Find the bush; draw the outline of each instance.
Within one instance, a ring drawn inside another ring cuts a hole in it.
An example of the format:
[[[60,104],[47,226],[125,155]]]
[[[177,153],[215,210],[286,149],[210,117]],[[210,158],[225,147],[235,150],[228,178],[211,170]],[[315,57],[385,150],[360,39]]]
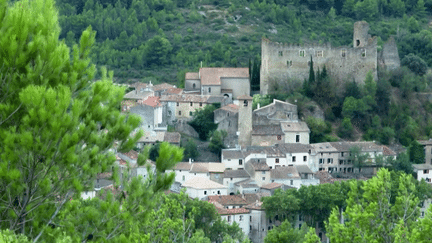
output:
[[[412,53],[411,53],[407,55],[401,60],[401,65],[406,66],[413,72],[418,75],[422,76],[422,75],[426,74],[428,68],[427,64],[423,59]]]

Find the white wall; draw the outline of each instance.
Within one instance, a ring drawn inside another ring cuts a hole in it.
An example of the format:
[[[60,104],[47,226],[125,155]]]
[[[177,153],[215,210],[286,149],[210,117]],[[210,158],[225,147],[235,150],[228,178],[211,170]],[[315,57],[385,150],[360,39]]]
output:
[[[250,231],[250,213],[246,213],[244,214],[226,215],[221,215],[222,220],[226,220],[231,226],[235,221],[246,235],[249,235]],[[228,220],[228,217],[230,217],[230,220]]]
[[[227,188],[223,188],[205,189],[198,189],[194,188],[186,187],[186,193],[192,198],[197,198],[200,200],[201,200],[207,196],[216,195],[227,195]]]
[[[239,161],[240,159],[225,159],[225,157],[222,161],[222,162],[225,166],[226,169],[236,170],[240,169],[244,169],[245,160],[243,159],[241,159],[242,161],[242,165],[239,165]]]
[[[288,165],[309,165],[310,155],[308,152],[303,152],[305,153],[290,153],[286,154],[287,162]],[[294,163],[293,158],[295,155],[295,161]],[[304,160],[304,156],[306,156],[306,161]]]
[[[95,197],[96,195],[96,191],[85,191],[81,193],[81,198],[84,200],[91,199]]]

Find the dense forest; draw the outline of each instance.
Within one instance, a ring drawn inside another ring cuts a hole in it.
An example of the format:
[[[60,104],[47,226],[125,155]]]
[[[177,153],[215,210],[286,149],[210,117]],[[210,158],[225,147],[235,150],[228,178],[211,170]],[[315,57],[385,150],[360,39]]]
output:
[[[96,42],[93,53],[93,61],[99,65],[104,65],[114,72],[115,77],[120,83],[131,79],[148,80],[173,83],[181,81],[185,71],[197,70],[202,62],[203,66],[248,67],[248,61],[252,59],[259,61],[261,37],[265,36],[275,41],[291,43],[300,43],[313,41],[331,42],[333,46],[351,45],[353,24],[356,20],[367,20],[371,27],[370,34],[379,36],[379,46],[391,35],[396,36],[401,58],[410,53],[417,55],[432,66],[432,55],[428,50],[432,49],[432,34],[427,24],[427,17],[432,8],[432,0],[368,0],[364,1],[350,0],[305,1],[293,0],[288,1],[274,0],[253,1],[243,0],[238,1],[218,0],[153,0],[149,1],[135,0],[102,1],[92,0],[59,0],[57,4],[60,14],[61,37],[69,46],[78,40],[83,30],[91,25],[96,32]]]

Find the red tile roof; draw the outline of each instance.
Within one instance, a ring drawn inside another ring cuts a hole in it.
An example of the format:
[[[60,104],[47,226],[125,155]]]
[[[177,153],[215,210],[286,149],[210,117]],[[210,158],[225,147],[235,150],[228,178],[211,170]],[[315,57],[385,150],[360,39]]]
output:
[[[284,185],[280,183],[278,183],[272,182],[274,183],[267,184],[262,186],[261,188],[270,190],[282,187]]]
[[[156,108],[154,107],[159,107],[161,106],[160,99],[159,97],[151,96],[146,99],[142,101],[143,106],[144,105],[146,105]]]
[[[212,196],[208,196],[208,201],[211,202],[217,202],[224,206],[242,205],[246,205],[248,204],[245,198],[244,198],[240,195],[216,195]]]
[[[221,78],[249,78],[249,69],[247,68],[200,68],[201,84],[204,85],[221,85]]]
[[[199,79],[199,73],[197,72],[189,72],[185,74],[185,78],[186,80],[190,79],[194,79],[195,80]]]

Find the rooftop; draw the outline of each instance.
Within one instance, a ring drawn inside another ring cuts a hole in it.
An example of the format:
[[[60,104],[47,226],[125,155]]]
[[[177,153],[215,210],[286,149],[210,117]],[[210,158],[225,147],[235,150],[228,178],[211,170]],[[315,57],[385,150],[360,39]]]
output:
[[[278,188],[280,188],[284,185],[280,183],[276,183],[274,182],[272,183],[271,183],[261,186],[261,188],[270,190]]]
[[[197,72],[189,72],[185,74],[185,78],[186,80],[190,79],[197,80],[201,79],[199,77],[199,73]]]
[[[257,159],[258,158],[254,158],[252,159],[251,159],[246,163],[250,164],[255,171],[266,171],[270,170],[270,167],[267,165],[266,160],[265,158]]]
[[[247,68],[200,68],[201,84],[204,85],[221,85],[221,78],[249,78],[249,69]],[[195,74],[188,74],[191,75],[197,75]],[[197,76],[192,76],[195,77]]]
[[[419,170],[432,170],[432,165],[430,164],[413,164],[412,167],[413,165],[414,169]]]
[[[210,179],[205,178],[201,177],[195,177],[191,179],[190,179],[183,184],[184,187],[188,187],[198,189],[216,189],[225,188],[227,187],[223,185],[210,180]]]
[[[156,108],[154,107],[158,107],[162,106],[160,102],[160,98],[158,97],[153,96],[149,96],[148,98],[142,101],[143,106],[144,105],[146,105]]]
[[[224,106],[218,109],[218,110],[222,110],[229,111],[234,113],[238,113],[239,109],[239,106],[234,104],[230,104],[225,106]]]
[[[164,141],[171,143],[180,143],[181,138],[181,134],[177,132],[165,132],[164,138],[163,142]]]
[[[162,84],[155,85],[153,86],[153,90],[155,91],[168,90],[166,89],[176,88],[175,86],[167,83],[160,83]]]
[[[300,176],[295,166],[287,166],[285,167],[279,167],[275,168],[270,171],[270,178],[273,179],[299,179],[300,177]]]
[[[222,157],[225,159],[242,159],[244,156],[242,150],[236,149],[223,149],[222,152]]]
[[[248,203],[245,198],[240,195],[215,195],[213,196],[208,196],[208,201],[211,202],[217,202],[224,206],[243,205],[247,205]]]
[[[190,170],[192,166],[192,163],[186,162],[180,162],[176,164],[174,168],[174,170]]]
[[[432,145],[432,139],[428,139],[430,140],[418,140],[419,143],[423,145]]]
[[[284,134],[282,130],[280,125],[254,125],[252,131],[252,135],[265,135],[263,136],[270,135],[282,135]]]
[[[238,208],[228,209],[220,207],[217,202],[212,202],[213,206],[214,204],[217,210],[220,215],[229,215],[244,214],[248,214],[250,211],[248,209],[244,208]]]
[[[292,132],[290,131],[297,132],[310,132],[310,131],[306,123],[304,122],[298,121],[300,122],[281,122],[281,126],[283,131],[286,132]]]
[[[250,178],[250,176],[247,172],[246,170],[225,170],[224,173],[223,177],[226,178]]]
[[[200,95],[186,94],[182,94],[180,95],[162,95],[160,99],[160,101],[164,101],[169,102],[169,101],[174,102],[198,102],[207,103],[209,98],[210,98],[210,95]]]
[[[192,163],[192,167],[191,168],[190,173],[210,173],[208,172],[217,173],[224,173],[225,169],[225,165],[223,163],[215,162],[194,162],[196,163]]]
[[[144,99],[149,96],[153,96],[154,92],[150,91],[143,91],[133,90],[124,95],[124,99],[128,99],[139,100]]]

